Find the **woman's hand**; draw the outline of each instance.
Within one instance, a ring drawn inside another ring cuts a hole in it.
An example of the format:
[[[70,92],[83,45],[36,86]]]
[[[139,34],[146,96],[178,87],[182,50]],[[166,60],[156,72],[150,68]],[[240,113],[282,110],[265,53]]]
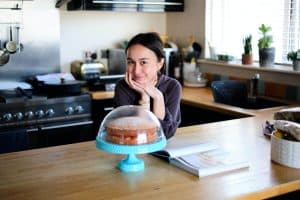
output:
[[[153,112],[158,118],[163,120],[165,116],[165,112],[164,97],[160,90],[155,87],[157,80],[155,79],[150,82],[151,83],[145,84],[141,84],[133,80],[131,75],[130,73],[126,73],[125,80],[129,86],[130,87],[135,90],[141,94],[141,101],[150,103],[150,98],[154,99],[153,100]]]
[[[155,79],[153,79],[150,83],[146,84],[141,84],[137,82],[132,79],[132,75],[131,74],[126,72],[125,79],[125,80],[130,87],[135,90],[141,94],[141,98],[144,100],[146,100],[147,96],[151,97],[151,98],[155,99],[161,96],[162,95],[160,91],[155,87],[157,80]]]
[[[125,76],[125,80],[126,82],[129,86],[131,88],[135,90],[141,94],[141,96],[144,92],[144,90],[142,86],[132,79],[132,77],[131,73],[126,72]]]

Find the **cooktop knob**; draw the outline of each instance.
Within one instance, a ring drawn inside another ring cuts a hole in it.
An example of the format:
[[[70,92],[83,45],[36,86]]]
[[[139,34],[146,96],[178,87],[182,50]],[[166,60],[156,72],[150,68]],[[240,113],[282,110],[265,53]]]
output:
[[[31,111],[29,111],[25,113],[25,117],[28,119],[32,119],[34,117],[34,113]]]
[[[84,110],[82,106],[80,105],[79,105],[75,107],[75,111],[78,113],[82,113]]]
[[[13,117],[13,115],[11,113],[7,113],[3,115],[3,119],[6,121],[11,121]]]
[[[43,110],[40,110],[36,111],[35,115],[37,118],[41,118],[45,116],[45,114]]]
[[[47,110],[46,113],[46,114],[48,117],[52,117],[55,113],[53,109],[51,108]]]
[[[14,117],[16,118],[14,119],[21,120],[23,119],[23,114],[21,112],[16,112],[18,113],[15,113]]]
[[[68,107],[65,109],[65,113],[68,115],[70,115],[74,113],[74,109],[72,107]]]

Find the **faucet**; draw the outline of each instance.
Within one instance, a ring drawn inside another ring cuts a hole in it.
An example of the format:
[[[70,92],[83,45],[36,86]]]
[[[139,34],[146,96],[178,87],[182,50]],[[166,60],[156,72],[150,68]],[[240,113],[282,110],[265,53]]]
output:
[[[260,73],[259,75],[258,73],[254,75],[250,80],[250,89],[249,96],[257,96],[258,92],[258,82],[260,78]]]

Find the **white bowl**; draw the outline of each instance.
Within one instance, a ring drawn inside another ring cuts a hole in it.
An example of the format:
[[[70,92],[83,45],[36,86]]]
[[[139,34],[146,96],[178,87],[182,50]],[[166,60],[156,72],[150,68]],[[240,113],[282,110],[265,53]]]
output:
[[[280,164],[290,167],[296,168],[300,168],[300,142],[295,141],[291,141],[279,138],[272,134],[271,137],[271,160],[272,160]]]

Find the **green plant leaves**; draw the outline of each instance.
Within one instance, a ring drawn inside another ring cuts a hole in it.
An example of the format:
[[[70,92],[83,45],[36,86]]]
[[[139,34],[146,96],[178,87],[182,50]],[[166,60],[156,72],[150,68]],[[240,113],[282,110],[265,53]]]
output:
[[[248,54],[252,53],[252,45],[251,43],[252,39],[252,35],[250,35],[246,36],[243,40],[244,48],[244,54]]]
[[[263,24],[259,27],[260,33],[261,31],[262,36],[258,41],[258,45],[259,49],[266,48],[270,48],[272,43],[273,43],[273,37],[270,35],[268,35],[268,31],[269,32],[273,29],[269,26],[265,26],[267,25]]]
[[[296,50],[298,51],[292,51],[288,52],[287,57],[288,60],[292,60],[292,61],[296,60],[300,60],[300,49]]]

